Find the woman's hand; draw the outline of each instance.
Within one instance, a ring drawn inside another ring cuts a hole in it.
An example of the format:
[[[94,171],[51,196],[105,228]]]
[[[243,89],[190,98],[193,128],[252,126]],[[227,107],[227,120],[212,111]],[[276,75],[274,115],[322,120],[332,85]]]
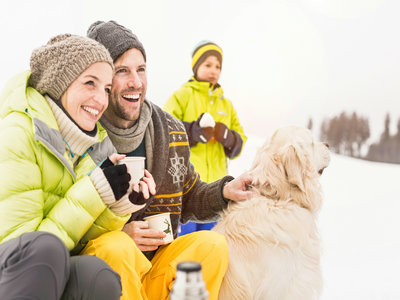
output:
[[[140,205],[145,203],[147,199],[149,199],[151,195],[155,195],[156,191],[156,185],[153,177],[149,171],[145,170],[144,169],[144,174],[145,176],[138,182],[140,183],[134,183],[132,187],[132,191],[130,195],[129,194],[129,199],[133,204]]]
[[[125,158],[126,156],[127,155],[123,154],[114,153],[109,156],[109,160],[114,164],[115,164],[119,161]]]
[[[124,159],[126,156],[125,154],[121,154],[113,153],[103,161],[103,162],[100,166],[101,169],[106,169],[104,168],[109,167],[115,165],[117,161]]]

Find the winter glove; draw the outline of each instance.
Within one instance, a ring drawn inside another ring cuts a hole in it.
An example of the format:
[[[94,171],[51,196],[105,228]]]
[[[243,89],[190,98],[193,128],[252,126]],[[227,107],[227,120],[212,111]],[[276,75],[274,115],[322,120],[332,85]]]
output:
[[[206,143],[212,138],[214,129],[211,127],[206,127],[202,128],[200,125],[202,118],[205,114],[204,113],[199,116],[197,120],[190,123],[186,122],[184,122],[185,127],[189,138],[189,142],[191,147],[195,145],[199,142],[204,143]]]
[[[193,127],[192,128],[192,135],[194,140],[198,142],[207,143],[212,137],[214,132],[213,126],[209,126],[209,117],[213,118],[212,117],[209,113],[202,113],[194,123]]]
[[[104,160],[104,161],[100,166],[101,169],[103,169],[107,167],[113,166],[114,165],[108,156],[106,160]]]
[[[130,193],[128,198],[131,203],[137,205],[141,205],[145,203],[147,199],[144,198],[142,193],[140,191],[139,193],[133,190],[132,191],[131,193]],[[101,165],[100,168],[103,169],[108,168],[106,167],[114,166],[114,165],[108,157]],[[108,181],[109,181],[111,188],[112,186],[106,175],[107,182]],[[117,199],[118,201],[121,197],[118,199],[117,198],[116,196],[116,201]],[[124,195],[127,191],[125,191]],[[107,170],[105,173],[108,172]],[[126,166],[125,163],[124,166]],[[129,185],[128,188],[129,190]]]
[[[202,116],[199,122],[199,124],[201,128],[205,128],[209,127],[214,128],[215,124],[215,123],[214,119],[210,113],[206,112],[201,115]]]
[[[224,147],[229,149],[234,146],[235,141],[235,137],[232,130],[229,130],[225,124],[220,122],[217,122],[215,126],[214,132],[214,136],[217,141],[221,143]]]
[[[115,165],[112,164],[112,165],[104,168],[103,171],[104,175],[106,178],[114,194],[115,200],[117,200],[121,199],[123,195],[127,193],[129,186],[129,182],[131,178],[130,174],[127,172],[127,168],[125,164],[117,165]]]
[[[143,192],[137,192],[133,190],[132,191],[129,195],[129,200],[132,204],[139,205],[145,204],[148,199],[145,199],[142,193]]]
[[[238,133],[233,130],[228,129],[226,125],[222,123],[218,122],[217,122],[214,129],[214,137],[217,141],[221,143],[224,148],[224,151],[227,157],[232,158],[236,157],[241,151],[243,145],[243,141],[241,137]]]
[[[147,198],[146,200],[141,192],[137,192],[133,190],[132,191],[129,195],[128,198],[131,203],[136,205],[140,205],[144,204],[147,200]],[[104,169],[114,165],[108,157],[101,165],[100,168]],[[107,181],[109,181],[111,188],[112,186],[110,182],[110,181],[106,175],[105,174]],[[116,200],[119,200],[122,196],[117,199],[117,196],[115,196]],[[109,172],[103,170],[104,173]],[[121,194],[124,195],[127,191],[126,189],[125,193]],[[128,184],[128,190],[129,188],[129,182]],[[113,188],[114,196],[115,194],[114,190]],[[124,163],[123,166],[126,166]],[[130,175],[129,172],[128,175]]]
[[[103,201],[113,212],[119,215],[126,215],[137,211],[143,208],[146,205],[138,203],[144,203],[143,195],[136,192],[128,195],[130,177],[125,164],[117,165],[116,166],[107,158],[100,166],[94,169],[89,176]]]

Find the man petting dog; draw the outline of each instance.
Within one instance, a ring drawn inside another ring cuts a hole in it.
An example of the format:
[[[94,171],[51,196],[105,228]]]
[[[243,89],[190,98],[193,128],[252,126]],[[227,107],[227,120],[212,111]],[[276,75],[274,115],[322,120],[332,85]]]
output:
[[[246,184],[250,184],[252,180],[247,173],[235,179],[228,175],[215,182],[208,184],[202,182],[189,161],[190,153],[188,139],[182,123],[146,99],[147,80],[146,75],[146,54],[143,46],[136,36],[128,29],[113,21],[105,22],[97,21],[88,28],[88,36],[103,44],[109,51],[114,62],[115,70],[109,101],[109,105],[101,121],[118,152],[131,156],[146,156],[146,168],[153,175],[156,186],[156,192],[147,203],[144,209],[132,215],[131,221],[122,229],[126,234],[126,244],[136,243],[135,251],[123,265],[110,262],[108,257],[96,252],[96,245],[92,245],[91,253],[107,261],[117,273],[129,273],[122,282],[123,299],[167,299],[175,276],[176,264],[182,261],[193,260],[202,263],[203,277],[210,295],[209,300],[217,299],[221,283],[228,265],[228,249],[226,240],[223,235],[210,231],[195,232],[175,239],[172,243],[164,245],[165,232],[148,229],[147,222],[142,221],[144,217],[166,212],[171,213],[172,229],[176,238],[178,221],[185,223],[188,221],[203,222],[215,221],[222,210],[227,206],[228,200],[241,201],[251,197],[252,192],[246,190]],[[120,244],[113,246],[115,251],[125,251],[130,248]]]

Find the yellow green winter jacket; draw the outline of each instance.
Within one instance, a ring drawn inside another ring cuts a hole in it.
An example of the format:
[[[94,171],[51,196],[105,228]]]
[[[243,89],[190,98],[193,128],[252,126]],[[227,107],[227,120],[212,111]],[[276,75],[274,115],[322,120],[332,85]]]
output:
[[[104,203],[88,175],[92,170],[115,150],[104,129],[98,124],[98,130],[99,142],[93,145],[87,155],[81,157],[74,166],[65,150],[65,145],[60,134],[56,120],[48,103],[42,95],[28,85],[30,72],[28,71],[14,77],[7,85],[0,97],[0,243],[10,240],[26,232],[39,231],[51,232],[61,239],[70,251],[78,245],[82,247],[87,241],[96,237],[105,232],[121,229],[131,215],[119,216],[113,213]]]
[[[236,112],[231,101],[224,97],[222,88],[219,85],[216,89],[211,90],[209,82],[201,82],[192,77],[189,82],[184,83],[180,89],[176,91],[167,101],[164,107],[165,110],[184,122],[191,122],[196,121],[201,114],[206,112],[210,113],[216,122],[224,123],[229,129],[234,131],[238,137],[236,146],[233,152],[227,153],[223,146],[215,140],[212,139],[206,143],[198,143],[191,148],[191,154],[190,159],[196,170],[200,175],[202,180],[208,182],[213,182],[228,174],[227,155],[232,159],[239,155],[247,138],[240,123]]]

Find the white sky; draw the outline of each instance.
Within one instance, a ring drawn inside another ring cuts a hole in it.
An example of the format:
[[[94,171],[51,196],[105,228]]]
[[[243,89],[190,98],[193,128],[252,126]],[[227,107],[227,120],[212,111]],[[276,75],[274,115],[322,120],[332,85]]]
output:
[[[218,43],[224,51],[223,69],[220,82],[228,98],[232,100],[247,134],[267,136],[275,129],[285,124],[306,125],[309,117],[314,118],[314,126],[319,127],[322,118],[335,115],[344,110],[350,112],[355,111],[370,119],[374,140],[381,133],[386,112],[391,113],[393,134],[400,115],[400,91],[398,84],[400,77],[400,36],[398,30],[400,26],[400,1],[394,0],[207,0],[200,1],[188,0],[116,0],[112,1],[96,0],[55,1],[51,0],[14,0],[2,5],[0,16],[0,31],[2,39],[0,61],[0,88],[13,74],[28,68],[30,55],[33,49],[45,43],[53,35],[66,32],[84,35],[89,25],[96,20],[115,20],[133,30],[144,44],[148,58],[148,98],[162,107],[168,97],[191,76],[191,52],[196,42],[208,38]]]

